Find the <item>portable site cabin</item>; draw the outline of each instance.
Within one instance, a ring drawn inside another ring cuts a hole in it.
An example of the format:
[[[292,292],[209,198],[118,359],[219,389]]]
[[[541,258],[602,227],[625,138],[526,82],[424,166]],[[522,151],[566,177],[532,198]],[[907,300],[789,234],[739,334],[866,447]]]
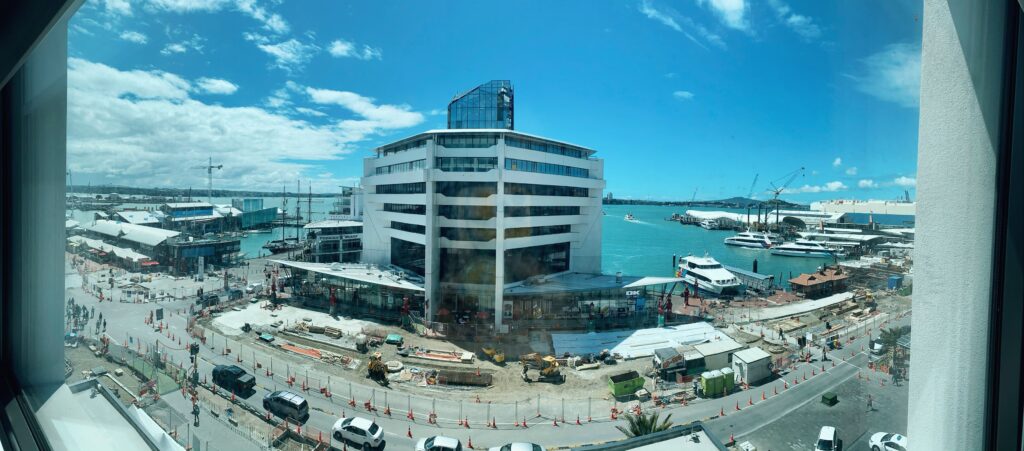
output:
[[[760,348],[756,347],[748,348],[734,353],[733,358],[732,367],[735,372],[737,382],[745,382],[748,384],[756,384],[768,379],[771,375],[771,355]]]
[[[717,369],[731,366],[732,354],[744,348],[740,343],[728,338],[721,339],[695,345],[694,348],[703,355],[705,360],[704,364],[705,368],[710,368]]]
[[[685,373],[686,369],[686,363],[682,355],[675,348],[669,347],[655,349],[652,363],[660,378],[664,380],[674,380],[677,373]]]

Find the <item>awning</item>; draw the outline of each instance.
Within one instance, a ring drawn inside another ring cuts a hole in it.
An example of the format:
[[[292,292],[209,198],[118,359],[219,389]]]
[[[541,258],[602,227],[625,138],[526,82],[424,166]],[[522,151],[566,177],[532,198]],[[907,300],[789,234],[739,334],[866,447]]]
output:
[[[666,284],[673,283],[682,282],[686,279],[681,278],[669,277],[643,277],[643,278],[627,285],[623,288],[630,288],[647,286],[652,285]]]
[[[159,262],[151,260],[147,261],[144,261],[139,264],[142,266],[152,266],[159,265]]]

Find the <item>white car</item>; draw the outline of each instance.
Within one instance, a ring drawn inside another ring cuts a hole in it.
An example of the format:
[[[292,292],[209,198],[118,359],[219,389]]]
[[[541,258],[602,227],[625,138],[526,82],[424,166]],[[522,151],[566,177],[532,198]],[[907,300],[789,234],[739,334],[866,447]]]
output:
[[[907,437],[899,434],[879,432],[871,436],[869,443],[868,443],[872,451],[906,451],[908,447],[908,442]]]
[[[424,438],[419,440],[416,446],[416,451],[462,451],[462,446],[460,441],[454,438],[442,436],[431,436],[433,437]]]
[[[489,451],[547,451],[544,447],[536,444],[523,442],[513,442],[500,447],[493,447],[489,448]]]
[[[825,426],[821,428],[818,439],[815,446],[814,451],[841,451],[842,447],[841,442],[837,437],[837,432],[835,428],[830,426]]]
[[[251,294],[252,293],[257,293],[262,292],[263,288],[263,283],[261,282],[250,282],[246,288],[246,292]]]
[[[383,435],[383,430],[374,421],[361,417],[350,417],[337,420],[332,429],[334,439],[341,441],[346,441],[361,445],[363,451],[364,450],[379,448],[384,444]]]

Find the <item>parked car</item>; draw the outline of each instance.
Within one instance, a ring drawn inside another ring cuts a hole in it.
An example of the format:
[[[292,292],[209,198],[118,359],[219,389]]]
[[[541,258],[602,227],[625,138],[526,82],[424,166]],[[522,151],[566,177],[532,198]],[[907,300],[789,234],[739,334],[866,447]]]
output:
[[[815,446],[814,451],[842,451],[842,441],[838,439],[836,429],[830,426],[823,426],[820,431],[818,439]]]
[[[433,437],[424,438],[419,440],[416,446],[416,451],[462,451],[462,446],[460,441],[454,438],[442,436],[431,436]]]
[[[264,396],[263,403],[263,408],[277,416],[302,421],[308,420],[309,412],[308,403],[303,397],[295,393],[284,391],[275,391]]]
[[[908,448],[908,442],[907,437],[899,434],[879,432],[871,436],[868,444],[871,450],[872,451],[906,451]]]
[[[235,288],[231,288],[233,289],[228,290],[228,300],[231,301],[242,299],[243,296],[243,292],[239,289]]]
[[[265,285],[261,282],[250,282],[246,288],[246,292],[249,293],[258,293],[262,291]]]
[[[347,441],[361,445],[363,450],[382,448],[384,444],[383,435],[383,430],[374,421],[360,417],[349,417],[337,420],[332,429],[334,439],[341,441]]]
[[[543,446],[531,443],[521,442],[513,442],[500,447],[493,447],[489,448],[489,451],[547,451]]]

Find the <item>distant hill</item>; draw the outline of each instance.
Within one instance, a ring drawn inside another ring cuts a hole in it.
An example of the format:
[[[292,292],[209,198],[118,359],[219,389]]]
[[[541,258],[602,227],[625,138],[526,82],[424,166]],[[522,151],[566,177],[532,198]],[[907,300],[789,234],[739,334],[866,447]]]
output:
[[[69,192],[73,192],[77,194],[105,194],[116,193],[120,195],[137,195],[153,197],[177,198],[188,196],[199,199],[205,199],[207,195],[206,187],[186,188],[149,188],[109,185],[92,185],[86,186],[76,185],[68,188]],[[214,197],[281,197],[283,192],[275,192],[215,189],[211,191]],[[339,194],[331,193],[312,193],[312,197],[335,197]],[[296,193],[287,191],[286,196],[292,198],[296,197]],[[298,197],[309,197],[309,192],[300,192]]]
[[[705,201],[662,201],[646,200],[624,199],[610,199],[605,198],[602,202],[606,205],[654,205],[677,206],[700,207],[737,208],[756,208],[760,205],[769,208],[774,208],[774,202],[767,200],[758,200],[742,197],[733,197],[728,199]],[[779,200],[779,207],[783,209],[806,210],[810,206]]]

